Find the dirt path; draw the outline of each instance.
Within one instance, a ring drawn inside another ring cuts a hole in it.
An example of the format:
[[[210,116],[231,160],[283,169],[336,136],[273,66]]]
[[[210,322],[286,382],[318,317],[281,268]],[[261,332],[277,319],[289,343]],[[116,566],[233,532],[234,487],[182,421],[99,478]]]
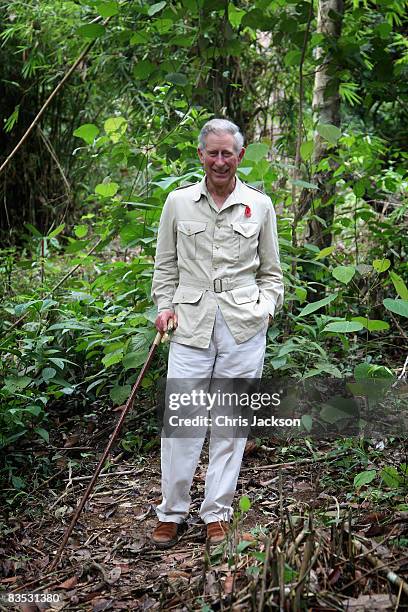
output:
[[[285,462],[285,449],[268,441],[269,447],[253,447],[243,462],[236,500],[237,509],[242,495],[250,498],[251,508],[246,512],[238,512],[234,530],[227,544],[210,552],[206,550],[204,525],[198,519],[197,512],[203,496],[206,459],[205,454],[194,479],[191,512],[187,530],[177,545],[169,551],[157,551],[150,542],[149,535],[155,523],[154,506],[160,499],[160,476],[158,451],[152,451],[139,463],[127,460],[113,463],[108,472],[102,475],[70,539],[56,574],[44,576],[62,537],[65,527],[95,465],[95,460],[83,462],[73,477],[67,469],[58,489],[40,490],[9,524],[2,546],[0,588],[9,593],[53,593],[60,601],[31,607],[16,606],[3,608],[30,611],[47,609],[60,610],[203,610],[227,610],[290,609],[304,601],[311,610],[344,610],[386,610],[402,609],[405,583],[391,586],[383,572],[373,568],[367,551],[373,549],[375,557],[399,572],[401,579],[408,575],[408,556],[404,554],[407,519],[403,514],[381,509],[374,502],[349,503],[346,488],[341,495],[335,493],[336,481],[344,478],[346,452],[341,453],[334,445],[322,444],[314,456],[305,448],[297,450],[304,455],[293,462],[293,448]],[[362,542],[365,549],[358,551],[354,542]]]

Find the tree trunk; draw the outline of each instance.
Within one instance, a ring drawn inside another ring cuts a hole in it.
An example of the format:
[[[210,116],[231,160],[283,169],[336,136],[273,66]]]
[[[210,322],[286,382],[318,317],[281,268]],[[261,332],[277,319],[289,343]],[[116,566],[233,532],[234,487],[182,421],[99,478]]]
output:
[[[339,86],[336,77],[336,71],[330,51],[330,45],[334,46],[340,37],[344,10],[344,0],[318,0],[317,33],[322,33],[330,43],[329,49],[318,48],[316,52],[319,63],[315,75],[312,106],[317,124],[329,124],[340,127],[340,105]],[[334,202],[335,186],[331,180],[334,168],[334,162],[330,162],[330,169],[318,172],[314,177],[313,182],[319,186],[319,194],[318,207],[314,212],[325,221],[326,226],[317,219],[312,219],[309,223],[309,240],[321,249],[330,246],[332,239],[330,228],[334,218]],[[314,162],[317,166],[322,159],[330,155],[328,149],[329,143],[316,133],[314,141]]]

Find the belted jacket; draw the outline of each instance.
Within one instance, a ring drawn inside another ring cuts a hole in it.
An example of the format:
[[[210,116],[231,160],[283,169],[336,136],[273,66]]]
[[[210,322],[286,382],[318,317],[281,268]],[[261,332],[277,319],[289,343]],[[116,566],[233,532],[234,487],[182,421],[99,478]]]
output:
[[[160,312],[167,309],[173,309],[178,317],[178,326],[171,339],[176,342],[205,349],[209,346],[218,306],[237,344],[242,343],[266,327],[269,316],[282,306],[284,289],[280,264],[275,213],[271,200],[266,194],[244,183],[236,177],[236,187],[219,210],[207,189],[205,179],[193,185],[178,188],[169,194],[164,205],[159,225],[152,288],[152,297]]]

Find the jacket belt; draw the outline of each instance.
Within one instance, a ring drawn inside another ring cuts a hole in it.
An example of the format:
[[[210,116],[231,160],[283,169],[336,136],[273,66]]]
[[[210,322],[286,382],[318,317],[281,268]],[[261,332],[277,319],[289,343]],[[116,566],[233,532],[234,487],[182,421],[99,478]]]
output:
[[[238,279],[233,280],[227,277],[214,279],[212,282],[207,279],[201,279],[182,276],[179,281],[180,286],[189,286],[212,291],[216,293],[220,293],[241,287],[252,285],[256,285],[255,278],[253,275],[242,276]]]

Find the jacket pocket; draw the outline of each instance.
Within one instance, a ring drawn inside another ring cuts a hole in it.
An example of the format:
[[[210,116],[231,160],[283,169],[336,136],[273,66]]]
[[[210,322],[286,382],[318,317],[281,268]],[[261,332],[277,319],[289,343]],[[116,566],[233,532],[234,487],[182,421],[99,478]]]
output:
[[[172,300],[172,304],[193,304],[198,302],[201,298],[203,294],[204,290],[199,288],[184,286],[179,286],[176,291]]]
[[[205,235],[204,234],[207,226],[207,222],[193,221],[186,221],[178,221],[177,226],[177,252],[179,257],[184,259],[195,260],[204,258]]]
[[[231,290],[232,296],[236,304],[241,304],[253,302],[257,302],[259,295],[259,287],[255,284],[247,286],[238,288]]]
[[[232,226],[235,234],[238,238],[238,258],[240,261],[251,259],[256,256],[258,244],[258,239],[259,227],[257,223],[249,222],[234,222]]]

